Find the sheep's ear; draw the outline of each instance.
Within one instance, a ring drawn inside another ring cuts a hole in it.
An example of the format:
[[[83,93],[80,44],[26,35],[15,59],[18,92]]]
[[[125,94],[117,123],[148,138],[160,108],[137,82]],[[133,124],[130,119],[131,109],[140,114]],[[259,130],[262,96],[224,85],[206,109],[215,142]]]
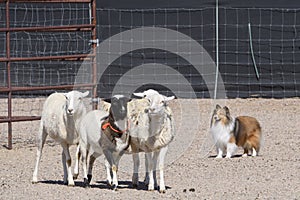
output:
[[[87,92],[82,93],[82,96],[83,98],[89,95],[89,91],[85,91]]]
[[[174,97],[176,96],[171,96],[169,97],[165,97],[165,101],[170,101],[176,98]]]
[[[167,97],[164,96],[164,101],[167,102],[172,100],[175,99],[175,96]]]
[[[69,98],[68,95],[68,93],[63,93],[63,94],[67,100]]]
[[[147,89],[149,90],[144,91],[144,95],[146,96],[157,95],[160,93],[158,91],[151,89]]]
[[[111,103],[111,98],[106,98],[104,99],[100,99],[103,101],[108,102],[106,103]]]
[[[221,107],[218,103],[216,106],[217,111],[218,110],[222,108]]]
[[[144,92],[142,93],[133,93],[133,95],[139,97],[143,98],[147,95],[144,94]]]
[[[133,101],[132,100],[132,98],[126,97],[125,97],[127,102]]]

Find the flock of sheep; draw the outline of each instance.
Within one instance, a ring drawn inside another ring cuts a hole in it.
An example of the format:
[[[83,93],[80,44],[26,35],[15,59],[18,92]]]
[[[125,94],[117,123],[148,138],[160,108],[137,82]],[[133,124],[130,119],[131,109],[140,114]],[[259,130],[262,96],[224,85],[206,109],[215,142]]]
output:
[[[62,161],[64,172],[64,183],[70,186],[74,186],[74,178],[78,178],[80,159],[82,164],[84,181],[84,185],[88,187],[92,178],[92,172],[93,164],[96,158],[104,154],[107,174],[107,183],[111,186],[113,190],[117,190],[118,184],[117,173],[119,161],[123,154],[132,154],[133,160],[133,170],[132,183],[133,187],[138,187],[139,152],[145,152],[145,165],[146,173],[145,182],[148,186],[148,190],[153,190],[158,187],[156,177],[156,168],[158,167],[160,177],[159,192],[165,193],[166,189],[164,181],[164,159],[168,149],[168,146],[174,137],[174,120],[168,102],[174,99],[174,96],[168,97],[160,94],[156,91],[151,89],[140,93],[133,93],[140,99],[129,99],[121,95],[116,95],[111,98],[108,103],[102,102],[103,105],[101,109],[87,112],[82,99],[89,94],[88,92],[82,93],[78,91],[73,91],[66,93],[54,93],[49,96],[45,102],[41,118],[40,128],[37,139],[37,158],[32,180],[33,184],[38,182],[38,170],[44,144],[48,135],[62,145],[63,150],[62,155]],[[77,145],[74,173],[72,173],[71,164],[71,158],[69,150],[70,145]]]

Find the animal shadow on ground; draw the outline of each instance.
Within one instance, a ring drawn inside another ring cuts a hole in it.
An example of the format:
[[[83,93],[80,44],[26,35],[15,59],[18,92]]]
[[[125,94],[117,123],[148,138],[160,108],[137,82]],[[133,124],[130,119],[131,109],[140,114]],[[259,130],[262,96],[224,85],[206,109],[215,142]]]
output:
[[[230,158],[242,158],[242,155],[244,154],[237,154],[235,155],[234,155]],[[212,155],[207,158],[213,159],[216,158],[217,155]],[[260,157],[261,155],[260,154],[255,157]],[[249,158],[253,156],[249,155],[246,157],[250,157]],[[225,158],[225,156],[222,157]]]
[[[44,181],[39,181],[39,183],[41,183],[53,185],[66,185],[62,182],[64,181],[58,180],[42,180]]]
[[[45,180],[43,181],[39,181],[39,183],[41,183],[53,185],[63,185],[67,186],[67,184],[63,184],[65,183],[61,180]],[[83,181],[75,181],[75,186],[82,187],[84,187],[84,185]]]
[[[131,181],[119,181],[118,189],[131,189],[144,190],[148,190],[148,186],[143,182],[139,182],[139,184],[138,188],[133,188],[132,183]],[[96,181],[96,184],[90,184],[90,188],[93,188],[106,189],[110,190],[111,188],[107,183],[106,181]],[[64,185],[68,186],[61,180],[43,180],[38,182],[41,183],[52,185]],[[85,187],[83,181],[75,181],[75,186],[80,187]],[[167,186],[166,185],[166,190],[171,189],[171,187]],[[156,187],[155,189],[157,190],[158,188]]]
[[[139,186],[136,188],[135,189],[132,185],[132,182],[130,181],[119,181],[118,189],[129,189],[144,190],[148,190],[148,186],[143,182],[140,182],[139,180]],[[97,181],[96,183],[100,185],[91,185],[91,187],[96,187],[104,189],[111,189],[110,186],[108,186],[106,181]],[[166,185],[166,190],[171,189],[171,187],[167,186]],[[158,188],[156,187],[155,189],[157,190]]]

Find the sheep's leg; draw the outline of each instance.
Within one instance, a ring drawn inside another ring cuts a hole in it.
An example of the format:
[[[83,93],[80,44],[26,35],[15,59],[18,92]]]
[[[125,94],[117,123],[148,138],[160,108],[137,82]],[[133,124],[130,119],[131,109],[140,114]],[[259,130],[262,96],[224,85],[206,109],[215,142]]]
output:
[[[134,153],[132,154],[133,158],[133,161],[134,165],[133,169],[132,184],[134,188],[137,188],[139,183],[138,178],[139,180],[138,175],[139,166],[140,162],[139,159],[139,155],[138,153]]]
[[[89,157],[89,167],[88,171],[87,178],[88,183],[90,183],[92,178],[92,171],[94,163],[97,157],[101,156],[95,153],[93,154]]]
[[[147,187],[149,184],[149,171],[148,164],[149,166],[148,162],[149,163],[147,155],[145,153],[145,175],[144,182]]]
[[[73,179],[77,179],[79,174],[79,162],[81,154],[80,150],[80,146],[78,144],[77,147],[75,159],[75,161],[74,172]]]
[[[66,157],[64,151],[63,149],[62,154],[62,160],[64,175],[64,180],[63,181],[66,186],[68,183],[67,178],[67,174],[66,176],[67,172],[66,159]]]
[[[159,153],[159,158],[158,156],[159,162],[158,160],[159,164],[160,177],[160,181],[159,192],[161,193],[165,193],[166,191],[166,189],[164,179],[164,161],[166,153],[167,153],[168,148],[167,146],[163,148],[162,148]]]
[[[118,185],[117,174],[117,169],[118,171],[117,165],[113,164],[112,167],[113,181],[112,180],[113,185],[112,183],[112,188],[113,190],[117,190]]]
[[[37,177],[38,175],[38,171],[40,160],[41,160],[42,152],[47,136],[47,133],[43,130],[42,123],[40,129],[39,134],[37,140],[37,145],[38,147],[36,157],[36,163],[33,175],[32,182],[33,183],[37,183],[38,181]]]
[[[103,150],[104,153],[106,158],[109,163],[110,168],[112,172],[112,188],[113,190],[117,190],[118,185],[117,174],[117,170],[118,170],[115,160],[113,156],[113,152],[111,152],[108,150]]]
[[[112,177],[111,172],[112,174],[110,163],[106,160],[108,159],[103,158],[105,159],[105,164],[107,176],[107,184],[110,186],[112,186]]]
[[[156,177],[157,164],[158,158],[160,151],[157,151],[153,153],[153,173],[154,187],[156,190],[157,186],[157,175]]]
[[[117,190],[118,184],[117,173],[118,169],[119,161],[122,155],[123,155],[122,152],[119,154],[114,156],[114,164],[112,166],[113,182],[113,190]]]
[[[154,184],[153,169],[153,160],[152,153],[146,153],[147,160],[148,160],[149,180],[148,189],[149,191],[153,191],[154,189]]]
[[[81,146],[80,149],[81,153],[81,157],[83,169],[84,185],[84,187],[89,187],[88,177],[87,172],[87,158],[88,152],[86,147]]]
[[[72,186],[76,185],[74,183],[72,172],[71,165],[71,159],[69,150],[69,146],[70,145],[62,143],[64,144],[61,144],[63,148],[62,157],[63,166],[64,170],[64,183],[67,184],[69,185],[67,186]]]

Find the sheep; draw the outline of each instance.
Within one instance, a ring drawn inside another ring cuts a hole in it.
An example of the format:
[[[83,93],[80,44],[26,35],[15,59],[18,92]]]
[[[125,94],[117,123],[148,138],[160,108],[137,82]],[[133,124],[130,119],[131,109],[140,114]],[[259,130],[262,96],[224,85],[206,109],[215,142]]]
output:
[[[135,96],[142,97],[147,97],[142,99],[134,99],[128,103],[128,113],[131,124],[129,131],[130,135],[130,145],[125,154],[132,154],[134,163],[132,181],[133,187],[137,187],[138,185],[139,152],[146,152],[146,157],[145,161],[146,169],[146,183],[149,182],[148,186],[148,190],[154,190],[154,184],[156,184],[156,179],[154,182],[153,169],[156,169],[157,160],[159,157],[160,181],[160,192],[166,192],[163,175],[164,159],[168,147],[166,146],[174,139],[174,121],[170,107],[166,103],[174,98],[174,96],[170,97],[166,97],[153,90],[148,90],[142,93],[134,93]],[[100,109],[107,110],[111,106],[107,103],[103,102],[100,105]],[[110,166],[106,164],[107,176],[107,180],[111,179],[109,171]]]
[[[134,128],[130,129],[131,138],[130,143],[131,150],[133,154],[134,168],[133,176],[132,178],[133,186],[138,186],[138,177],[139,159],[138,152],[142,151],[146,152],[146,157],[145,161],[146,167],[146,184],[148,184],[148,190],[154,190],[154,186],[158,184],[157,183],[155,174],[157,162],[158,159],[158,163],[160,172],[160,184],[159,193],[165,193],[166,189],[164,181],[164,174],[163,170],[164,166],[164,159],[168,149],[168,144],[173,140],[174,136],[174,121],[171,109],[167,105],[167,103],[175,98],[175,96],[167,97],[158,93],[157,91],[151,89],[140,93],[134,93],[135,96],[142,97],[146,98],[150,104],[149,108],[144,110],[148,114],[149,120],[149,124],[148,137],[144,138],[138,137],[133,136],[139,134],[133,132],[140,131],[138,128]]]
[[[62,154],[62,161],[64,172],[64,184],[67,184],[69,186],[74,186],[74,182],[71,169],[71,159],[69,151],[69,146],[74,144],[78,145],[79,141],[78,125],[80,120],[81,120],[82,116],[86,114],[86,108],[83,102],[83,98],[87,96],[90,93],[87,91],[83,93],[77,91],[71,91],[67,93],[54,93],[49,96],[46,100],[44,104],[41,119],[39,131],[37,137],[37,148],[36,163],[35,168],[33,174],[32,183],[38,183],[38,170],[43,148],[45,143],[46,138],[48,135],[62,146],[63,149]],[[79,157],[77,149],[76,159],[80,158]],[[76,165],[78,165],[78,161],[76,161]]]
[[[85,187],[89,187],[89,184],[92,178],[92,172],[93,164],[96,158],[103,154],[105,154],[107,171],[109,178],[111,171],[113,175],[113,179],[108,179],[108,183],[111,185],[113,190],[117,190],[118,184],[117,176],[118,164],[120,159],[124,152],[129,146],[129,141],[130,137],[128,133],[129,123],[127,116],[127,103],[129,99],[121,95],[116,95],[111,98],[111,104],[109,112],[104,111],[100,110],[95,110],[90,112],[85,116],[83,118],[80,124],[80,142],[79,144],[82,157],[84,182]],[[89,158],[89,162],[88,173],[87,172],[87,158]]]

